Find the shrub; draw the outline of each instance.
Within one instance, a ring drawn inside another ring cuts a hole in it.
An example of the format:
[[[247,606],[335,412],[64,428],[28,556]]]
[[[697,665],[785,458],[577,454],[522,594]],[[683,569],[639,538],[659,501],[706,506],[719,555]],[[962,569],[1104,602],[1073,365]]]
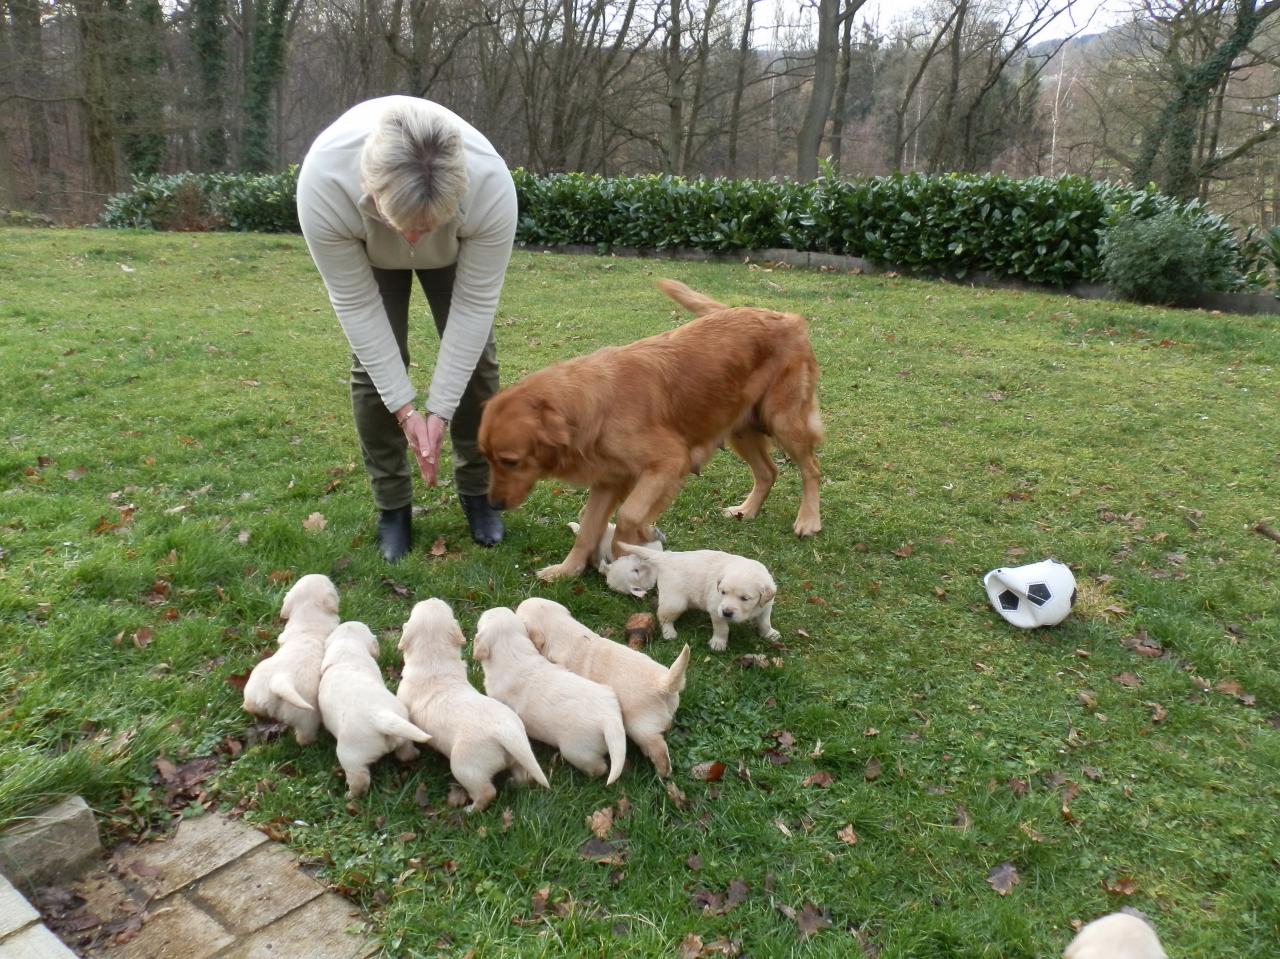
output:
[[[1215,224],[1203,217],[1197,217],[1177,208],[1167,208],[1147,217],[1144,210],[1131,210],[1119,216],[1103,236],[1103,274],[1108,285],[1120,296],[1158,305],[1173,305],[1185,303],[1200,292],[1238,289],[1242,281],[1238,268],[1238,251],[1232,235],[1229,241],[1215,230]]]
[[[109,198],[99,221],[107,227],[167,230],[200,230],[221,229],[264,232],[299,232],[296,208],[297,166],[281,173],[257,175],[183,173],[134,178],[130,192],[116,194]]]

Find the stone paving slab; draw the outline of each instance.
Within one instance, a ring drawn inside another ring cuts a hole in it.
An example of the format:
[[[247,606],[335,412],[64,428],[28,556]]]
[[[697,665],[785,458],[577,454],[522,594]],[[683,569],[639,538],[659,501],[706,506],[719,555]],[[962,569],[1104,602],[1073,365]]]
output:
[[[75,955],[51,932],[45,926],[37,924],[29,926],[21,931],[0,941],[0,959],[76,959]]]
[[[236,940],[236,936],[186,898],[179,895],[153,905],[148,911],[149,917],[136,937],[123,945],[96,952],[95,955],[110,956],[114,959],[209,959]]]
[[[283,847],[268,843],[252,850],[230,868],[224,869],[201,881],[192,888],[190,895],[225,927],[239,934],[247,934],[271,923],[324,893],[323,885],[298,870],[296,859]]]
[[[26,926],[38,922],[40,918],[37,912],[3,875],[0,875],[0,940]],[[4,947],[0,943],[0,955]]]
[[[220,955],[217,959],[284,959],[289,956],[304,959],[365,959],[377,953],[377,947],[365,937],[363,923],[353,905],[336,894],[327,892],[282,919],[256,932]]]
[[[0,871],[27,893],[37,886],[57,883],[78,875],[102,852],[93,813],[81,797],[73,796],[33,815],[24,822],[0,835]]]
[[[143,845],[119,857],[123,866],[140,881],[149,896],[159,899],[213,872],[269,840],[264,834],[247,825],[210,814],[182,821],[172,839]]]

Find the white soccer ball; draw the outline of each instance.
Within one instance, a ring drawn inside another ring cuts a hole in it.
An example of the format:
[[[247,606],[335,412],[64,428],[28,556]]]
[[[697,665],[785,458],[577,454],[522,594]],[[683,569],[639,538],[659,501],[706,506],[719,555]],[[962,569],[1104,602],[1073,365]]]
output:
[[[1054,559],[1048,559],[1037,563],[1011,568],[998,568],[985,575],[983,583],[993,607],[1008,621],[1014,625],[1026,629],[1054,625],[1064,620],[1070,612],[1077,595],[1075,578],[1066,565]]]

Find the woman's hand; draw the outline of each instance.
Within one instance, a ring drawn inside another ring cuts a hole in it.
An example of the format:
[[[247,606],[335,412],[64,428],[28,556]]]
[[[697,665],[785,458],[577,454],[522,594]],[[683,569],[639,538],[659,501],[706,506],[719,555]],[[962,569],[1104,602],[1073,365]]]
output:
[[[438,486],[438,468],[447,422],[435,414],[423,414],[409,405],[396,413],[397,419],[406,437],[410,449],[416,457],[423,479],[431,486]]]

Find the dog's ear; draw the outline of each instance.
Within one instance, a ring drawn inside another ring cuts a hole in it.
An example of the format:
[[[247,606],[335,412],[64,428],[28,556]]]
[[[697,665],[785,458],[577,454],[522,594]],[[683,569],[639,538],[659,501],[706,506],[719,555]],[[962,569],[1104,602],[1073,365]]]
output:
[[[366,633],[366,641],[368,650],[370,654],[375,660],[379,658],[381,651],[380,643],[376,635],[371,630]]]
[[[451,626],[450,634],[450,638],[453,644],[461,649],[466,643],[466,638],[461,629],[456,622]]]
[[[543,631],[525,622],[526,631],[535,648],[540,652],[544,650],[546,638]]]
[[[397,650],[402,653],[406,652],[409,644],[408,631],[409,633],[407,622],[401,630],[400,638],[397,644]]]
[[[293,608],[295,603],[295,592],[291,588],[284,598],[281,609],[280,614],[281,619],[285,620],[289,619],[293,612]]]
[[[766,582],[759,591],[761,605],[772,601],[776,595],[776,586],[771,582]]]
[[[324,591],[324,597],[322,605],[324,611],[332,615],[337,615],[339,611],[340,599],[337,589],[330,584],[327,587]]]
[[[491,642],[488,629],[479,629],[476,633],[472,647],[472,659],[482,662],[489,658],[491,650]]]
[[[559,410],[546,401],[541,401],[538,408],[538,424],[535,430],[535,435],[538,441],[542,446],[557,450],[564,449],[569,446],[572,438],[568,422]]]

